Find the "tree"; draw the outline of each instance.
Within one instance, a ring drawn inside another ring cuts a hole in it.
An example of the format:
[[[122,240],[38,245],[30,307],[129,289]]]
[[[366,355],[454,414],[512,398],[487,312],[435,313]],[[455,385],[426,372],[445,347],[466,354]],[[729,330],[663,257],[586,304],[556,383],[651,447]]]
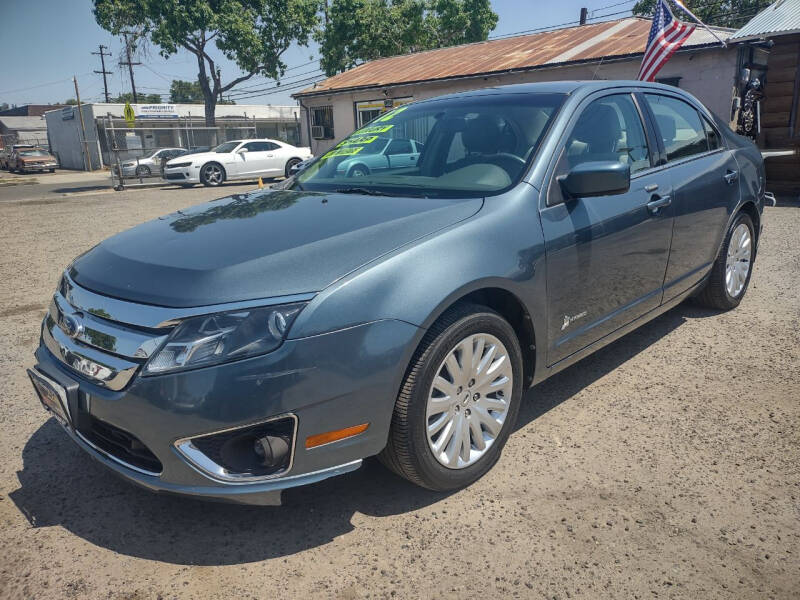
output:
[[[682,0],[683,4],[687,6],[696,16],[706,24],[739,29],[762,9],[771,4],[775,0]],[[634,15],[652,16],[658,0],[639,0],[633,7]],[[682,20],[691,21],[691,19],[677,7],[672,6],[673,13]]]
[[[362,62],[378,58],[485,40],[497,24],[498,15],[492,11],[489,0],[324,0],[323,12],[324,24],[314,35],[320,44],[321,66],[328,76],[346,70]]]
[[[294,41],[305,46],[317,22],[318,0],[93,0],[95,18],[100,26],[116,35],[133,29],[137,40],[146,39],[159,47],[161,55],[165,58],[184,50],[195,56],[198,66],[198,79],[204,99],[206,126],[215,125],[215,107],[223,93],[258,74],[270,78],[283,76],[286,66],[281,57]],[[223,83],[221,70],[209,53],[212,42],[223,55],[237,65],[243,74]]]
[[[5,102],[1,103],[0,104],[0,111],[4,111],[9,109],[9,104]]]
[[[76,105],[78,104],[76,99],[72,98],[65,100],[64,104],[69,105]]]
[[[193,82],[182,80],[173,80],[170,87],[170,102],[177,103],[203,103],[203,94],[199,82]]]
[[[170,88],[170,102],[175,103],[203,104],[204,100],[202,89],[199,81],[195,82],[176,79],[172,81]],[[234,100],[218,100],[216,104],[235,104]]]
[[[152,93],[154,94],[137,94],[138,101],[142,104],[156,104],[161,103],[161,96],[158,94]],[[134,103],[133,93],[127,92],[126,93],[122,93],[115,97],[110,98],[110,103],[125,103],[127,102]]]

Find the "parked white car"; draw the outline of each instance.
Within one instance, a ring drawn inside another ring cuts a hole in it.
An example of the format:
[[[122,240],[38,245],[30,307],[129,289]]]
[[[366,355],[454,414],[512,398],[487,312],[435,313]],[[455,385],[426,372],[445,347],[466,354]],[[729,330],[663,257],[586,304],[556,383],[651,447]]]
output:
[[[184,185],[202,183],[207,186],[217,186],[227,180],[288,176],[292,167],[296,164],[312,156],[309,147],[296,147],[277,140],[267,139],[250,139],[225,142],[208,152],[185,155],[169,161],[165,165],[163,177],[167,181]]]

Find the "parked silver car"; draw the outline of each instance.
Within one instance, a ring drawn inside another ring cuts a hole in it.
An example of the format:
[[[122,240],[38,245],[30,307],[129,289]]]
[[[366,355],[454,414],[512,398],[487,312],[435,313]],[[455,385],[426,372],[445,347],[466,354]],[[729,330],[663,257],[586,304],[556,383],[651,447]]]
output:
[[[380,136],[357,136],[353,141],[349,140],[340,148],[339,152],[343,152],[352,147],[352,151],[357,151],[352,158],[344,160],[337,166],[337,172],[342,173],[349,177],[360,176],[365,176],[375,172],[406,167],[414,167],[423,148],[423,144],[412,139],[396,138],[392,139]]]
[[[149,150],[142,156],[137,159],[127,160],[121,163],[123,177],[124,176],[148,177],[152,175],[160,175],[162,170],[162,164],[171,159],[188,153],[188,150],[181,148],[160,148]],[[116,166],[114,171],[118,173]]]

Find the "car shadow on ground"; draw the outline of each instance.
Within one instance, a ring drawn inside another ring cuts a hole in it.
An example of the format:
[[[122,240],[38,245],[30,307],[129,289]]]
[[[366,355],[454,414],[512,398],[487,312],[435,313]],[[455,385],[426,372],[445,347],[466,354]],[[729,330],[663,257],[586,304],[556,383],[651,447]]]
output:
[[[52,418],[34,433],[23,449],[23,470],[18,472],[20,487],[9,496],[33,527],[60,526],[91,543],[125,555],[185,565],[227,565],[248,563],[292,554],[323,545],[355,528],[352,517],[356,512],[378,517],[410,512],[437,503],[448,495],[418,488],[384,469],[375,459],[368,459],[360,470],[285,494],[283,507],[256,507],[213,503],[149,493],[120,480],[74,445]],[[686,321],[716,314],[685,303],[527,392],[518,427],[525,426],[642,351]]]

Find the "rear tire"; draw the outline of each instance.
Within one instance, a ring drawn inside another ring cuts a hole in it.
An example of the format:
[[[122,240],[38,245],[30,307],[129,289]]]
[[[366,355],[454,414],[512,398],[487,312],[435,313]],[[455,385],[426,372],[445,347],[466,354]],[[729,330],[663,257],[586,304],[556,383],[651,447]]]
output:
[[[752,268],[755,257],[755,230],[751,217],[742,211],[733,221],[727,233],[721,249],[704,287],[696,296],[696,301],[703,306],[723,310],[729,310],[739,305],[747,290],[752,272]]]
[[[464,304],[450,309],[429,329],[411,360],[395,405],[387,447],[378,455],[381,462],[397,474],[422,487],[439,491],[452,490],[471,484],[482,476],[496,463],[516,421],[521,401],[523,375],[521,350],[514,330],[503,317],[488,307],[472,304]]]

